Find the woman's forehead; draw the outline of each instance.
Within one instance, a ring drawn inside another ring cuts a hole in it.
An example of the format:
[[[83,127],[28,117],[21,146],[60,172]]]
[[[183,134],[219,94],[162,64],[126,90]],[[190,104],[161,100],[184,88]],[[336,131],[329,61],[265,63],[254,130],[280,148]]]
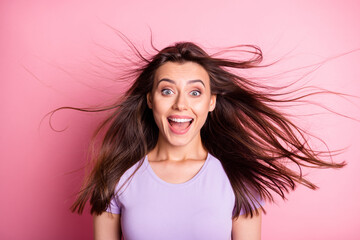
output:
[[[155,83],[165,78],[175,82],[175,83],[183,81],[187,81],[200,80],[206,85],[210,84],[209,83],[209,76],[207,72],[200,64],[193,62],[188,61],[186,62],[167,62],[165,63],[156,70],[155,75]]]

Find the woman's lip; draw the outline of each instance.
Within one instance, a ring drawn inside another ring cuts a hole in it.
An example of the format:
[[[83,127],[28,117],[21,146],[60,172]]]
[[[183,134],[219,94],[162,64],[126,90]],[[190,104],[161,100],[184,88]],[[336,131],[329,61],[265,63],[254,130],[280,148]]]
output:
[[[191,120],[189,126],[187,128],[180,130],[173,128],[169,121],[168,120],[168,125],[171,131],[172,132],[176,134],[181,135],[186,134],[189,130],[192,124],[193,120]],[[191,117],[190,119],[192,119]]]

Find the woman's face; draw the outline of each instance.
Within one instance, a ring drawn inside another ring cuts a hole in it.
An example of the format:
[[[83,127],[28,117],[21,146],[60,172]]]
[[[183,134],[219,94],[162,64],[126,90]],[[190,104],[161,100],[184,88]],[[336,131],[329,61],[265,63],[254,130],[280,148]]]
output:
[[[152,109],[155,121],[159,129],[159,137],[171,144],[175,146],[183,146],[196,141],[201,141],[200,135],[200,131],[206,120],[209,111],[211,111],[215,108],[216,100],[216,95],[211,95],[209,75],[201,65],[193,62],[178,63],[174,62],[167,62],[156,70],[152,92],[147,94],[147,102],[150,109]]]

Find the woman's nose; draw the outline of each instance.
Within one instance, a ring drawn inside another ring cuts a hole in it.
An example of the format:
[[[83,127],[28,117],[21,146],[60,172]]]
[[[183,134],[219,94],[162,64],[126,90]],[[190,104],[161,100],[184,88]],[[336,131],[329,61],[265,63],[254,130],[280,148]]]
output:
[[[187,100],[184,94],[180,93],[177,97],[174,103],[173,108],[177,110],[186,110],[188,106]]]

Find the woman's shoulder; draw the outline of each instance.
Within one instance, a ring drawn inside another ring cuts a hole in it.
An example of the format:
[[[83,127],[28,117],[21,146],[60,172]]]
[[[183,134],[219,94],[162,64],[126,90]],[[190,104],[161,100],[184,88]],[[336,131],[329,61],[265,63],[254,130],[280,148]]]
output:
[[[217,172],[221,173],[225,173],[224,168],[223,168],[221,160],[219,159],[215,156],[209,153],[208,152],[209,156],[208,158],[209,162],[208,165],[211,170],[217,170]],[[220,170],[222,171],[219,171]]]
[[[209,157],[208,162],[206,167],[206,171],[205,175],[206,175],[205,179],[213,184],[214,184],[218,185],[222,187],[226,186],[230,187],[231,185],[229,181],[229,179],[221,162],[218,158],[213,155],[212,156],[209,152]]]
[[[134,164],[121,175],[119,179],[116,187],[116,191],[118,191],[124,184],[128,185],[136,175],[141,174],[141,173],[144,169],[145,165],[145,157],[142,158]]]

